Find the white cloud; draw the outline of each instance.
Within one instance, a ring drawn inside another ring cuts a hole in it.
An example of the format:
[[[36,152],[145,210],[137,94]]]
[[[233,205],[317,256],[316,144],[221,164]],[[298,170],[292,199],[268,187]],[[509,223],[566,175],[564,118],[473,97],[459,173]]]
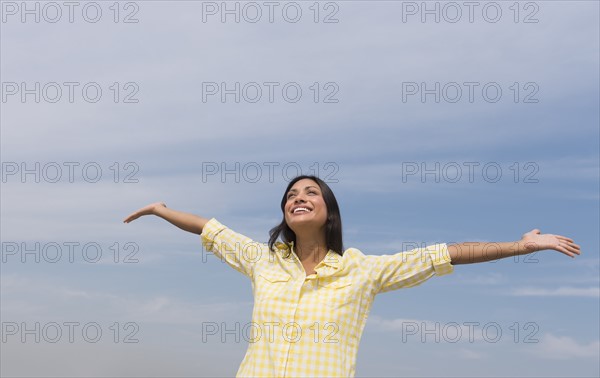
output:
[[[462,359],[471,360],[478,360],[484,358],[485,355],[483,353],[464,348],[460,348],[457,352],[458,357]]]
[[[74,289],[59,279],[38,277],[33,278],[14,273],[12,274],[3,274],[1,279],[2,291],[2,314],[4,319],[33,320],[42,316],[46,319],[70,319],[74,320],[89,319],[110,322],[119,319],[126,319],[140,323],[151,324],[185,325],[200,326],[203,322],[214,321],[248,321],[239,317],[244,313],[248,313],[252,306],[252,302],[232,302],[214,301],[202,302],[165,295],[143,295],[132,293],[128,295],[107,291]],[[31,313],[32,307],[37,310]]]
[[[541,358],[548,359],[554,359],[567,360],[575,358],[592,358],[597,360],[600,355],[600,341],[596,340],[588,343],[579,342],[571,337],[565,336],[558,336],[548,333],[541,338],[539,343],[526,350],[531,353],[532,353]]]
[[[600,288],[596,287],[584,287],[586,288],[568,287],[565,286],[552,289],[544,288],[525,287],[521,288],[516,288],[511,291],[509,295],[518,296],[555,296],[578,297],[585,297],[596,298],[600,297]]]
[[[507,278],[503,274],[494,272],[489,272],[491,273],[483,275],[481,274],[471,275],[467,275],[459,273],[455,276],[458,283],[462,284],[475,285],[498,285],[506,282]]]
[[[485,323],[460,320],[458,321],[438,321],[400,318],[386,319],[376,315],[370,315],[368,324],[381,331],[386,331],[399,332],[402,336],[402,342],[420,342],[425,343],[429,342],[454,344],[460,342],[474,343],[475,342],[484,342],[493,340],[496,336],[489,336],[481,330],[490,328],[489,334],[491,335],[502,327],[498,324]]]

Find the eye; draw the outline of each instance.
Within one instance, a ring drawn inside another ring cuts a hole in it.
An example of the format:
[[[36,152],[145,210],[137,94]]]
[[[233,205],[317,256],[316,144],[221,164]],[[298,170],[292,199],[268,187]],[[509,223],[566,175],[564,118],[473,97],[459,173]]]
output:
[[[293,193],[288,193],[287,198],[288,199],[293,198],[291,197],[295,194]]]

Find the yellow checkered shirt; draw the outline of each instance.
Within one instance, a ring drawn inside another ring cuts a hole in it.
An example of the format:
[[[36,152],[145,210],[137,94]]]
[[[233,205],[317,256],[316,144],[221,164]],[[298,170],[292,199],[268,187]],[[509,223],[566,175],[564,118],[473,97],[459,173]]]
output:
[[[205,248],[251,279],[254,298],[252,320],[249,327],[249,347],[237,373],[237,377],[354,377],[358,345],[375,295],[382,292],[419,285],[434,275],[444,275],[453,271],[446,244],[438,244],[392,255],[365,255],[357,249],[347,249],[342,257],[331,250],[315,268],[316,273],[307,276],[301,263],[293,251],[293,245],[278,243],[276,251],[270,251],[266,244],[256,242],[226,227],[213,218],[203,228],[201,239]]]

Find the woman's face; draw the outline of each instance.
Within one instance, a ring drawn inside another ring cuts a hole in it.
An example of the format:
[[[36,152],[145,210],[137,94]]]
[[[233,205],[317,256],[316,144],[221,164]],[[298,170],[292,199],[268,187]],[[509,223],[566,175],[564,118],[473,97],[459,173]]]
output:
[[[321,229],[325,226],[327,219],[327,208],[323,198],[321,190],[318,184],[314,181],[310,179],[301,179],[294,184],[286,194],[287,201],[284,208],[286,224],[295,232],[302,228],[308,227]]]

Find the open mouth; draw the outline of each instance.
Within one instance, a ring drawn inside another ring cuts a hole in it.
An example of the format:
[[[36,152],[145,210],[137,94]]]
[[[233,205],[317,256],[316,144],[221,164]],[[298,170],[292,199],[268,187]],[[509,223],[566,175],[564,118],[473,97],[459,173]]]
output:
[[[292,210],[292,214],[305,214],[311,212],[312,210],[306,207],[297,207]]]

